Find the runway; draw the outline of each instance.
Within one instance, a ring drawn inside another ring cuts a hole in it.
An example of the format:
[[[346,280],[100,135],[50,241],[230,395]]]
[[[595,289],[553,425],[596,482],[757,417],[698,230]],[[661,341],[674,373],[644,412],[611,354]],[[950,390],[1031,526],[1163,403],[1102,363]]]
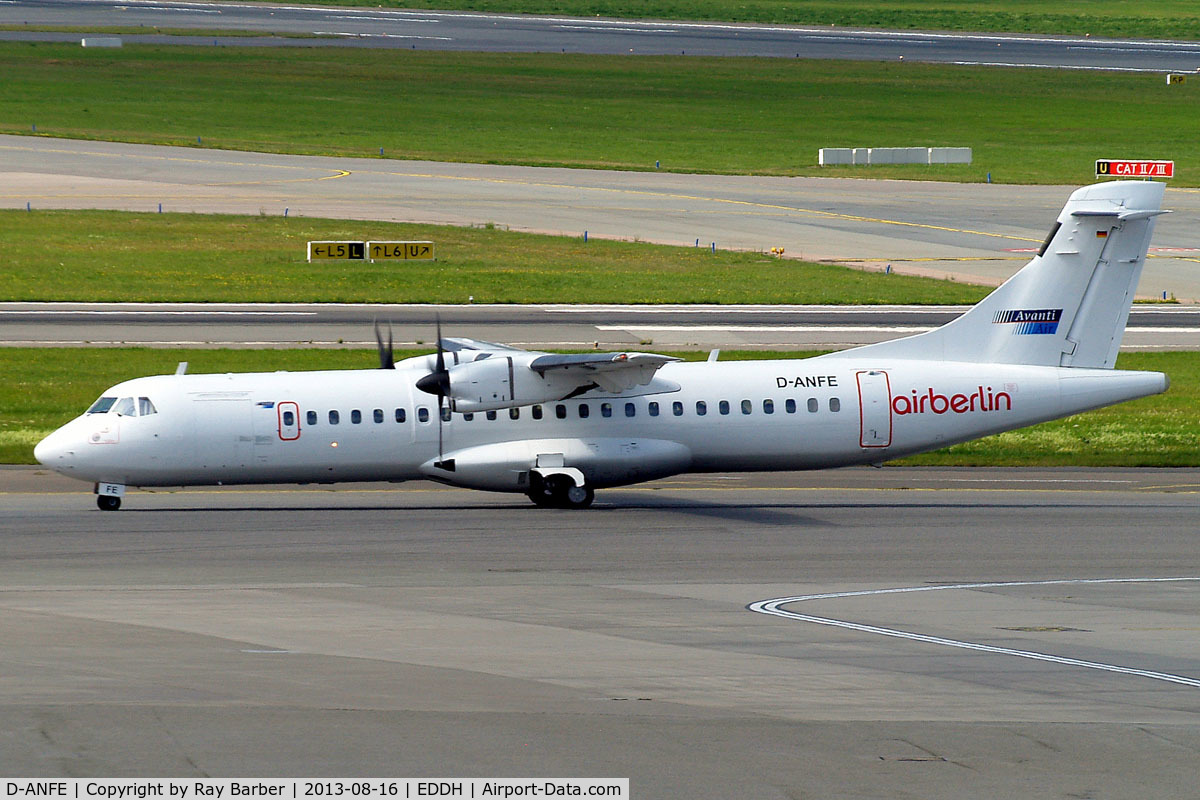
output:
[[[851,264],[861,268],[937,276],[997,285],[1025,264],[1042,242],[1074,187],[703,175],[540,168],[391,160],[295,156],[0,135],[0,208],[92,208],[209,213],[262,214],[473,225],[493,224],[517,230],[758,251],[782,246],[789,257]],[[1167,293],[1183,300],[1200,298],[1200,190],[1168,188],[1164,205],[1174,212],[1159,220],[1138,292],[1147,299]],[[370,238],[370,225],[363,224],[363,237]]]
[[[24,0],[20,3],[0,3],[0,24],[183,29],[261,32],[261,37],[204,36],[200,43],[196,37],[135,33],[122,36],[129,43],[168,44],[212,44],[220,46],[361,47],[472,51],[805,58],[946,63],[1119,71],[1194,72],[1200,56],[1200,42],[1097,39],[1091,37],[868,30],[828,27],[570,17],[371,8],[325,7],[296,4],[248,4],[146,0]],[[0,40],[77,41],[80,33],[0,32]],[[313,34],[320,38],[278,38],[273,33]]]
[[[120,513],[97,512],[87,488],[27,467],[0,469],[0,535],[6,557],[0,563],[0,753],[8,775],[629,776],[635,797],[926,797],[1053,795],[1179,797],[1191,791],[1200,739],[1200,688],[1142,673],[1199,679],[1200,554],[1193,545],[1200,476],[1180,470],[853,470],[768,476],[698,476],[603,492],[587,513],[532,509],[522,497],[473,493],[428,485],[130,492]],[[987,652],[756,613],[746,607],[761,600],[831,594],[783,606],[790,612],[998,648]],[[1000,650],[1040,653],[1058,662],[1015,657]],[[1107,672],[1069,661],[1121,668]]]
[[[0,302],[0,346],[235,348],[375,348],[374,326],[377,321],[391,330],[396,348],[425,348],[431,344],[438,318],[446,336],[480,339],[530,349],[702,349],[725,348],[789,350],[838,349],[920,333],[949,322],[968,309],[962,306],[737,306],[477,305],[8,303]],[[1133,307],[1122,345],[1124,350],[1200,350],[1200,307],[1143,305]]]

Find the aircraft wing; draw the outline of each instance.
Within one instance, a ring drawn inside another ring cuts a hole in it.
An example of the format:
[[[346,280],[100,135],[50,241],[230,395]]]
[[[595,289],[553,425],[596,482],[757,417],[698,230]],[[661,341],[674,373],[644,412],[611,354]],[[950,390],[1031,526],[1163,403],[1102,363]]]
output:
[[[541,351],[529,351],[507,345],[462,337],[444,337],[440,340],[442,349],[449,352],[472,351],[510,355],[517,353],[539,352]]]
[[[680,361],[680,358],[646,353],[622,353],[549,354],[540,356],[529,363],[529,368],[545,377],[548,372],[554,372],[564,376],[578,379],[581,386],[591,382],[608,392],[617,393],[626,391],[636,386],[650,383],[658,369],[667,363]]]

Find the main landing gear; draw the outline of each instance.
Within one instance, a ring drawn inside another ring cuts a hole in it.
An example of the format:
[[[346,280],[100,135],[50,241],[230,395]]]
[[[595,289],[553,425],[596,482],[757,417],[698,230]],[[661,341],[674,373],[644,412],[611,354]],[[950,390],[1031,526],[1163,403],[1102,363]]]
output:
[[[119,509],[121,505],[121,498],[119,497],[104,495],[97,495],[97,504],[99,509],[107,511],[114,511]]]
[[[570,475],[550,475],[541,480],[527,495],[536,506],[543,507],[581,509],[590,506],[594,499],[594,491],[589,485],[577,486]]]

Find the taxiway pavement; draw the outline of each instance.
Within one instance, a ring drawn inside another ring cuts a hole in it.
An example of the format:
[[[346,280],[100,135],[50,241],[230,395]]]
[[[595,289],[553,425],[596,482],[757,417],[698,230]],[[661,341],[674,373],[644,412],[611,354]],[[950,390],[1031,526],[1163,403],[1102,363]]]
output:
[[[996,285],[1022,267],[1041,244],[1074,187],[705,175],[540,168],[356,158],[311,157],[2,135],[0,139],[0,208],[104,208],[143,211],[164,211],[315,216],[363,220],[363,238],[371,238],[369,220],[503,226],[517,230],[758,251],[782,246],[788,256],[853,264],[862,268],[941,276]],[[1160,219],[1138,291],[1144,297],[1200,298],[1200,190],[1168,188],[1164,205],[1175,212]]]
[[[120,513],[96,511],[86,487],[30,467],[0,469],[0,761],[9,775],[627,776],[640,798],[1070,796],[1176,798],[1192,792],[1200,743],[1200,552],[1194,544],[1200,477],[1192,470],[845,470],[760,476],[695,476],[602,492],[589,512],[533,509],[524,499],[423,485],[299,488],[215,489],[129,494]],[[790,612],[851,624],[845,627],[754,613],[756,600],[829,594],[784,606]],[[938,639],[996,648],[986,652],[952,647]],[[935,638],[896,638],[882,629]]]
[[[1185,41],[1120,40],[1082,37],[911,31],[861,30],[827,26],[801,26],[499,14],[375,8],[326,7],[292,4],[207,2],[158,0],[24,0],[0,4],[0,24],[41,26],[102,27],[257,32],[262,36],[221,36],[189,37],[137,32],[123,36],[130,43],[171,44],[210,44],[220,46],[360,47],[467,51],[812,58],[881,61],[905,60],[944,63],[1129,71],[1194,71],[1200,59],[1200,43]],[[12,30],[0,32],[0,38],[30,41],[77,41],[81,34]],[[321,38],[279,38],[274,33],[315,34]]]

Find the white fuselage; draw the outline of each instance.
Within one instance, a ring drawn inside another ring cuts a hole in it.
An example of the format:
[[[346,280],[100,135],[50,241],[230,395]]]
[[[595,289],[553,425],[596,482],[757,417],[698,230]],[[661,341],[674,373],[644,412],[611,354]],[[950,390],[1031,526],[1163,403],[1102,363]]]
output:
[[[526,491],[529,468],[555,458],[581,470],[592,487],[626,484],[683,472],[806,469],[879,462],[1165,390],[1166,378],[1158,373],[1014,365],[847,358],[834,355],[804,360],[681,363],[663,365],[657,376],[679,389],[652,394],[591,392],[573,399],[470,415],[451,412],[442,424],[440,459],[437,399],[413,387],[430,369],[429,357],[410,359],[390,370],[154,376],[127,381],[104,393],[119,400],[130,398],[153,413],[118,413],[119,402],[103,413],[84,413],[38,445],[37,460],[58,471],[84,480],[138,486],[297,482],[392,481],[426,478],[481,489]],[[432,466],[451,459],[457,463],[452,472]]]

